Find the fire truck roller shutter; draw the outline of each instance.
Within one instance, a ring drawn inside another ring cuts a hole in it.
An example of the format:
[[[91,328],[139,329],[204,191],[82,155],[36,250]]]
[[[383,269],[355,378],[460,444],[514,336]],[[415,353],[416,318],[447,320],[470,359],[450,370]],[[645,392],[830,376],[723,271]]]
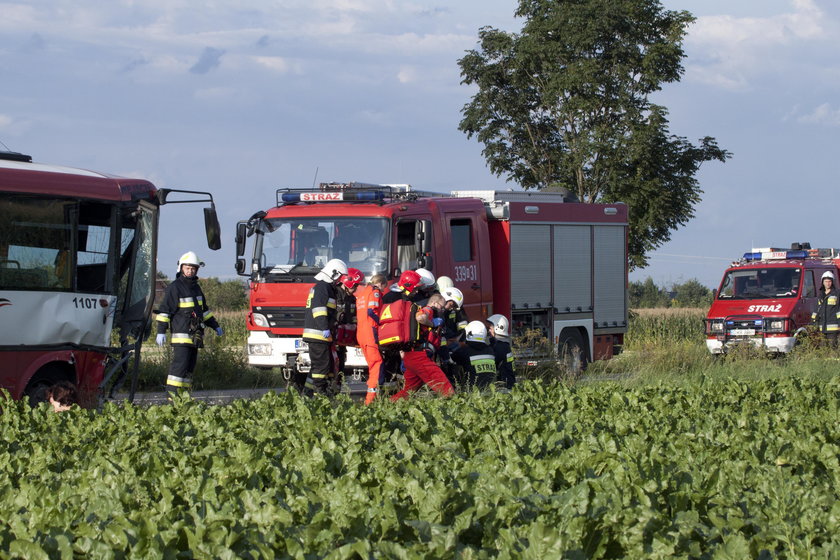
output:
[[[554,230],[554,257],[553,262],[554,288],[554,306],[560,314],[568,313],[591,312],[592,302],[592,227],[588,225],[555,225]]]
[[[626,277],[625,226],[601,225],[596,225],[594,231],[594,283],[595,289],[594,294],[595,312],[594,317],[594,328],[622,327],[627,325],[627,304],[625,295]]]
[[[548,307],[551,302],[551,276],[546,258],[550,253],[550,225],[511,224],[511,303],[518,309],[527,308]]]

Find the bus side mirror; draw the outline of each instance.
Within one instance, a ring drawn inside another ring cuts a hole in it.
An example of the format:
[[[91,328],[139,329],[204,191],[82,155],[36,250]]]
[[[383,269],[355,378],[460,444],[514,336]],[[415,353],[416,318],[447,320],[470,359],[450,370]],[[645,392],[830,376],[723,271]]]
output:
[[[247,235],[247,224],[244,222],[238,222],[235,239],[236,249],[236,256],[238,257],[244,255],[246,241]]]
[[[208,247],[212,250],[217,250],[221,248],[221,233],[217,215],[215,210],[215,206],[211,203],[210,208],[204,208],[205,226]]]

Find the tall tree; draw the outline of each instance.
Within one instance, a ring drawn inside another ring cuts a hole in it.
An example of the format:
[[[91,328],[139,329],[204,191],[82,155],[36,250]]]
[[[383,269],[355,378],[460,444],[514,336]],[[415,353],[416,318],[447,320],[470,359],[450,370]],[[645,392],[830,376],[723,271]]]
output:
[[[459,129],[484,144],[483,153],[492,172],[527,189],[565,188],[575,193],[581,202],[627,202],[630,210],[630,265],[641,268],[647,264],[646,254],[670,239],[671,232],[691,219],[702,192],[695,176],[702,162],[732,157],[710,137],[704,137],[696,145],[669,132],[666,108],[653,103],[649,97],[667,83],[678,81],[684,70],[682,42],[687,27],[695,18],[687,11],[665,11],[658,0],[520,0],[515,14],[525,20],[521,33],[509,33],[485,26],[479,30],[479,49],[468,51],[459,62],[463,83],[477,86],[477,92],[464,107]]]

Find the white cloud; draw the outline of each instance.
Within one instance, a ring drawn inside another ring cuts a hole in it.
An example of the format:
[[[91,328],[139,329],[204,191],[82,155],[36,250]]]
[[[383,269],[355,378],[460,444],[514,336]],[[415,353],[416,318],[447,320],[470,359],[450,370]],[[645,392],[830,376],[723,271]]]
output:
[[[13,122],[12,118],[6,115],[2,114],[0,114],[0,129],[4,129],[10,126]]]
[[[840,109],[835,109],[828,103],[823,103],[807,114],[799,115],[795,117],[796,122],[804,124],[814,124],[828,126],[840,126]]]
[[[700,16],[690,28],[685,41],[690,63],[686,65],[686,79],[728,90],[748,90],[756,76],[777,73],[788,67],[796,67],[815,49],[836,49],[835,22],[831,21],[813,0],[791,0],[789,12],[763,17],[738,17],[727,15]]]
[[[281,73],[285,73],[289,71],[290,65],[286,59],[282,57],[272,56],[259,56],[253,58],[259,65],[270,70]]]
[[[397,74],[397,78],[399,82],[404,84],[409,83],[416,81],[418,77],[418,73],[416,68],[409,66],[405,66],[400,68]]]

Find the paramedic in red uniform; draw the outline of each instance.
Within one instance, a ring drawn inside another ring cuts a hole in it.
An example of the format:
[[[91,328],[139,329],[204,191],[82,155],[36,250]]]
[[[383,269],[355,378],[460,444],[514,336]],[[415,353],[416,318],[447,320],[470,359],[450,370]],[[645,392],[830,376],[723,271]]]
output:
[[[375,398],[377,393],[382,362],[382,357],[378,346],[377,331],[382,294],[387,285],[387,278],[381,274],[374,274],[367,285],[361,286],[356,290],[357,338],[358,344],[365,358],[368,368],[367,392],[365,404],[370,404]]]
[[[390,398],[393,402],[407,397],[425,384],[435,391],[445,396],[453,395],[454,391],[452,386],[442,371],[429,357],[424,348],[430,330],[443,324],[443,319],[435,316],[435,311],[432,307],[426,306],[416,311],[414,317],[420,327],[420,334],[419,339],[413,342],[400,352],[405,370],[404,377],[405,381],[404,388]],[[407,301],[418,287],[420,280],[419,275],[413,271],[406,271],[400,278],[399,284],[402,289],[403,296]],[[415,312],[416,306],[412,306],[411,311]]]

